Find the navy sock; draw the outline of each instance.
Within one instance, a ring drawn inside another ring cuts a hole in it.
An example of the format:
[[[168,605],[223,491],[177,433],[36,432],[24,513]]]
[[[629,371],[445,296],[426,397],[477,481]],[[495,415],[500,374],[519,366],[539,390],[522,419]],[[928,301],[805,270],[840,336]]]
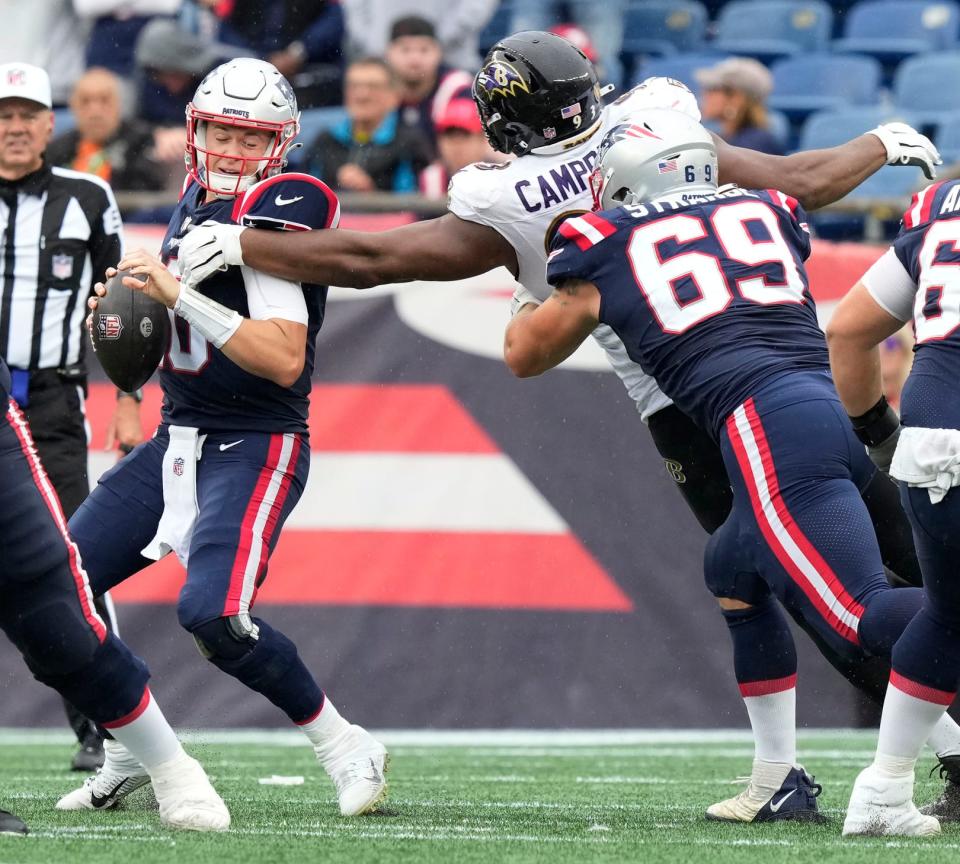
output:
[[[262,694],[275,705],[287,714],[294,723],[301,723],[316,715],[324,699],[323,693],[299,656],[295,645],[291,640],[259,618],[253,618],[260,632],[254,649],[238,659],[230,660],[215,657],[211,660],[216,666],[239,680],[253,690]]]
[[[864,649],[874,656],[889,658],[894,646],[920,608],[923,602],[923,589],[917,588],[901,588],[877,591],[871,598],[861,619],[858,631],[860,642]]]
[[[758,686],[762,688],[765,683],[778,681],[797,675],[797,657],[793,637],[786,618],[779,604],[770,598],[747,609],[722,610],[733,644],[735,674],[743,696],[755,695]]]

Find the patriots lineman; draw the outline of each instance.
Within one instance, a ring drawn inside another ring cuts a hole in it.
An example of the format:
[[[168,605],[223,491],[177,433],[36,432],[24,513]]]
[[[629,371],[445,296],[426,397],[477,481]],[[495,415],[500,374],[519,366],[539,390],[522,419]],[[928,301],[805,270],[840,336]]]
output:
[[[314,279],[357,288],[412,279],[451,280],[475,276],[499,265],[508,268],[523,283],[513,305],[536,304],[550,295],[544,267],[550,239],[563,220],[589,211],[593,202],[587,181],[604,134],[627,117],[641,116],[647,109],[673,107],[699,118],[694,97],[683,84],[666,78],[650,79],[604,108],[596,70],[583,54],[566,40],[549,33],[521,32],[493,46],[475,80],[474,92],[486,133],[495,149],[519,157],[504,164],[476,164],[456,174],[451,183],[448,215],[386,232],[317,232],[301,235],[249,230],[243,225],[202,226],[185,237],[180,250],[180,267],[187,285],[199,285],[220,267],[244,263],[289,279]],[[733,148],[715,139],[722,179],[753,187],[777,186],[813,208],[840,198],[884,164],[921,164],[929,174],[938,157],[928,139],[901,123],[880,127],[838,148],[776,157]],[[630,357],[608,327],[596,332],[666,460],[682,463],[687,482],[679,487],[705,530],[715,531],[730,511],[730,486],[717,445],[685,416]],[[887,477],[864,490],[874,517],[884,522],[884,561],[907,580],[919,578],[908,528],[901,529],[902,513]],[[875,683],[861,659],[853,661],[822,645],[832,662],[860,687]],[[882,682],[874,694],[882,699]]]
[[[899,480],[903,505],[912,525],[923,575],[925,603],[894,647],[875,760],[856,780],[844,826],[844,834],[938,834],[937,819],[956,822],[960,816],[960,750],[941,756],[941,771],[949,781],[942,799],[917,811],[912,801],[915,763],[930,731],[954,701],[960,684],[960,583],[957,578],[960,517],[960,409],[957,386],[960,361],[960,181],[932,184],[912,199],[893,244],[838,306],[827,332],[832,367],[839,395],[877,463]],[[902,425],[881,394],[878,343],[912,320],[917,341],[913,366],[901,396]]]
[[[162,263],[144,251],[128,254],[119,266],[147,279],[126,278],[126,283],[170,307],[175,330],[159,376],[164,395],[162,422],[155,435],[106,474],[69,524],[99,594],[166,554],[175,551],[188,572],[178,603],[178,620],[193,636],[204,658],[275,703],[305,734],[336,787],[341,813],[354,816],[374,809],[385,794],[386,750],[368,732],[342,718],[302,662],[292,641],[251,612],[283,525],[303,492],[310,461],[307,419],[316,337],[323,319],[327,288],[270,277],[248,267],[229,267],[206,281],[200,290],[182,285],[173,273],[182,239],[191,226],[208,220],[295,231],[336,227],[340,215],[337,199],[324,184],[305,174],[280,174],[299,126],[297,104],[291,86],[270,63],[242,58],[218,67],[202,81],[187,111],[187,182],[163,243]],[[124,778],[147,782],[142,768],[121,747],[109,745],[103,770],[61,804],[94,808],[105,790]]]
[[[871,521],[860,493],[876,472],[841,408],[828,372],[827,355],[802,263],[810,250],[803,211],[795,200],[777,191],[716,187],[716,154],[711,137],[695,120],[677,111],[650,110],[638,124],[623,124],[606,135],[592,180],[601,212],[567,221],[559,229],[548,260],[547,277],[556,290],[546,303],[516,315],[506,332],[505,360],[518,376],[537,375],[561,362],[603,322],[618,335],[626,350],[685,414],[718,440],[733,490],[733,511],[707,544],[704,576],[716,595],[744,601],[728,615],[734,646],[735,671],[750,713],[779,715],[780,738],[759,735],[751,785],[743,795],[708,809],[708,818],[739,821],[752,809],[752,819],[816,818],[816,787],[797,762],[792,732],[797,662],[792,637],[774,601],[775,597],[840,656],[885,656],[922,604],[921,589],[892,590],[886,580]],[[955,724],[945,719],[941,732],[957,741]],[[928,738],[939,716],[926,729],[921,743]]]

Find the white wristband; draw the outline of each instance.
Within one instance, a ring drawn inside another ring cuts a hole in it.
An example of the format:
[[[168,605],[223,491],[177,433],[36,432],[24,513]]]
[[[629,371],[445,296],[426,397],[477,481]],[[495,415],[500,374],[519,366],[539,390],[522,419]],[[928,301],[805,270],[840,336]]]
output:
[[[193,289],[181,284],[180,292],[173,311],[182,317],[206,339],[219,349],[233,336],[244,320],[240,313],[222,305]]]
[[[526,288],[520,284],[515,291],[512,297],[511,304],[511,317],[514,317],[523,306],[530,304],[541,305],[542,301]]]

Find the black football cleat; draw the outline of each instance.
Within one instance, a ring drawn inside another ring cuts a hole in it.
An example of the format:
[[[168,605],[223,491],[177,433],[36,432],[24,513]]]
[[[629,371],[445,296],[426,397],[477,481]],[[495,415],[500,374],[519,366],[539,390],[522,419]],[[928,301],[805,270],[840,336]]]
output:
[[[104,764],[104,755],[103,740],[96,731],[92,731],[84,737],[79,750],[74,753],[71,763],[71,770],[86,773],[93,773]]]
[[[919,808],[923,815],[934,816],[942,823],[960,822],[960,755],[940,756],[937,765],[931,770],[931,775],[939,769],[939,776],[946,781],[944,789],[941,795],[938,799]]]
[[[28,829],[25,823],[15,815],[5,810],[0,810],[0,834],[19,835],[27,835]]]

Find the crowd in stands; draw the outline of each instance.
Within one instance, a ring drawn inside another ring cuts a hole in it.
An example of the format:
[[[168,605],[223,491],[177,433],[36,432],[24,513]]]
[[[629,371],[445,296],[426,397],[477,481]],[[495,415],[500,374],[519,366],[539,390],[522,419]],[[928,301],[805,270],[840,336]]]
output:
[[[948,157],[960,156],[960,112],[960,88],[938,85],[947,74],[960,74],[959,0],[620,0],[296,0],[5,0],[0,56],[44,66],[52,79],[59,135],[50,147],[49,160],[107,178],[118,191],[173,191],[180,185],[185,138],[184,107],[201,79],[212,67],[236,55],[269,59],[293,83],[302,111],[301,148],[291,152],[291,168],[312,171],[340,191],[414,193],[442,199],[444,179],[470,161],[501,158],[486,146],[469,91],[483,52],[499,37],[522,29],[552,29],[580,46],[621,91],[652,74],[680,78],[697,92],[705,120],[715,132],[736,145],[771,153],[830,146],[886,120],[902,117],[945,143]],[[920,182],[915,172],[884,169],[854,194],[869,198],[903,198]]]

